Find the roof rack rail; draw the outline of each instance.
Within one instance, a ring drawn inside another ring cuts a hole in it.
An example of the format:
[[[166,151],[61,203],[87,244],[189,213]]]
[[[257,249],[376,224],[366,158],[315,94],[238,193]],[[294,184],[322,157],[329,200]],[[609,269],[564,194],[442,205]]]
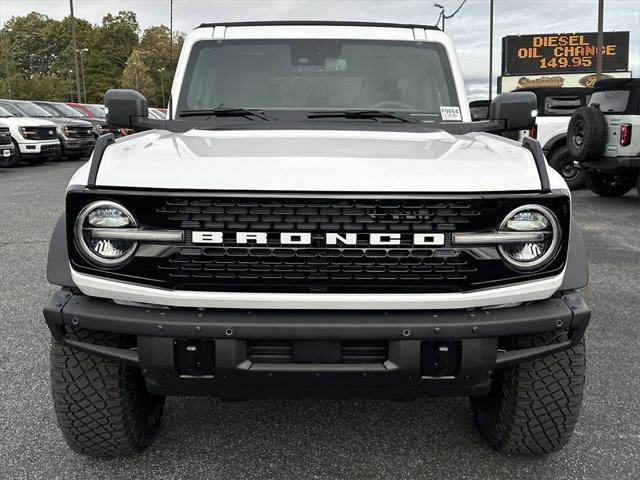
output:
[[[305,26],[312,25],[351,26],[388,27],[405,28],[416,28],[440,31],[439,27],[432,25],[410,24],[381,22],[345,21],[318,21],[302,20],[298,21],[290,20],[285,21],[260,21],[238,22],[225,22],[203,23],[196,28],[205,28],[221,26],[231,27],[240,26],[275,26],[298,25]]]

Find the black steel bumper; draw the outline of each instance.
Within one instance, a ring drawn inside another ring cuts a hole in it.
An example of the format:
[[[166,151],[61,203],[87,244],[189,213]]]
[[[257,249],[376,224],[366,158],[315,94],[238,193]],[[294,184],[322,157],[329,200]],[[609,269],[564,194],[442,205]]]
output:
[[[371,395],[401,398],[425,395],[482,395],[489,391],[493,370],[570,348],[580,341],[588,325],[591,313],[582,298],[576,293],[515,307],[489,310],[397,311],[329,311],[156,309],[117,305],[110,301],[58,291],[50,299],[44,310],[45,319],[56,342],[72,348],[141,368],[150,391],[160,394],[205,394],[226,397],[250,397],[286,394],[315,395]],[[371,364],[335,363],[255,363],[248,358],[247,344],[253,340],[331,341],[374,340],[388,342],[387,361]],[[184,375],[179,372],[176,347],[179,339],[212,341],[215,372],[210,375]],[[454,373],[438,376],[425,375],[423,368],[425,344],[435,345],[450,341],[460,346]],[[123,349],[69,340],[66,332],[76,328],[125,334],[136,338],[136,348]],[[506,350],[499,349],[501,339],[549,331],[567,331],[566,341],[533,348]]]

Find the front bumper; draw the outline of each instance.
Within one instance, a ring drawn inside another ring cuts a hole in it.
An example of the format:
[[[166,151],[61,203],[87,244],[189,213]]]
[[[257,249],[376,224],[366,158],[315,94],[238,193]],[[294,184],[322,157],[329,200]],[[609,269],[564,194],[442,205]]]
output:
[[[15,154],[15,149],[12,143],[8,143],[10,144],[4,144],[0,145],[0,157],[9,158],[13,157]]]
[[[93,150],[95,146],[95,140],[93,137],[87,138],[73,138],[60,137],[62,148],[62,153],[65,155],[73,155],[88,156]]]
[[[489,393],[494,369],[534,359],[573,347],[583,336],[590,318],[590,311],[579,294],[571,294],[515,307],[489,310],[336,311],[188,309],[160,309],[118,305],[106,300],[58,290],[50,299],[44,310],[45,319],[55,341],[72,348],[142,369],[149,391],[160,394],[214,395],[224,397],[251,397],[277,395],[368,395],[398,398],[432,395],[481,395]],[[256,340],[318,341],[318,345],[325,341],[375,340],[388,342],[387,359],[378,363],[361,364],[333,362],[257,363],[249,359],[247,344]],[[186,375],[180,372],[177,347],[181,339],[209,342],[212,347],[212,373],[205,375]],[[454,370],[444,375],[425,375],[423,349],[453,341],[460,349]],[[68,338],[66,332],[78,328],[119,333],[135,339],[135,348],[126,349],[79,342]],[[557,343],[523,349],[503,349],[505,339],[551,331],[566,332],[566,339]]]
[[[21,157],[25,159],[34,158],[46,158],[50,159],[57,158],[61,155],[61,143],[56,139],[55,141],[18,143],[18,146],[20,151]]]

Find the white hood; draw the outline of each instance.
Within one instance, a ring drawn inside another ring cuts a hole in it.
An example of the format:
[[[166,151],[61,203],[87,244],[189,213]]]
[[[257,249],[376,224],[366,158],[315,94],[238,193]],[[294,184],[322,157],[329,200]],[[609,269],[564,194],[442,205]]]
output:
[[[516,142],[480,132],[455,137],[445,132],[417,133],[360,131],[266,130],[214,131],[193,130],[182,134],[159,131],[146,132],[121,139],[105,151],[97,178],[97,186],[140,188],[254,191],[381,192],[481,192],[538,190],[541,184],[532,154]],[[73,181],[79,184],[87,172],[85,167]]]
[[[21,126],[26,127],[52,127],[55,131],[56,125],[52,122],[43,118],[21,117],[0,117],[0,123],[1,123],[9,127],[15,126],[17,127]]]

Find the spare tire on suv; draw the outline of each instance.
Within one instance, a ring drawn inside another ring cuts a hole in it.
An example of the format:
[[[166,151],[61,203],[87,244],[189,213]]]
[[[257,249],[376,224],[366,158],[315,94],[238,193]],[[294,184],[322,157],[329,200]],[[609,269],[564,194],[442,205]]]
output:
[[[607,125],[603,113],[596,107],[589,106],[578,108],[573,114],[569,123],[567,134],[567,144],[570,156],[575,160],[579,162],[591,162],[599,160],[604,152],[607,141]]]

